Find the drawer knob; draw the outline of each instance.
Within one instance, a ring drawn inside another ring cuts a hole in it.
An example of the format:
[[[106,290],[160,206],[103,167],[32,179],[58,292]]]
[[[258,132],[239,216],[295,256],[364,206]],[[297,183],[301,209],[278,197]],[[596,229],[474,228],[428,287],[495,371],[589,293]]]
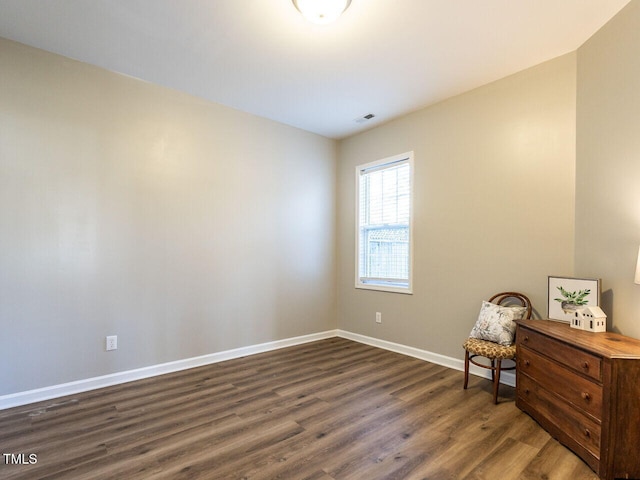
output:
[[[582,392],[581,395],[583,399],[589,401],[591,398],[590,394],[587,392]]]
[[[529,338],[526,334],[523,340],[525,343],[529,341]]]
[[[529,360],[525,360],[524,363],[524,365],[528,367],[529,365],[530,367],[530,362]]]
[[[590,433],[589,429],[585,429],[584,434],[587,437],[591,437],[591,431]]]
[[[582,364],[582,366],[583,368],[588,370],[590,365],[589,366],[589,362],[585,361]]]

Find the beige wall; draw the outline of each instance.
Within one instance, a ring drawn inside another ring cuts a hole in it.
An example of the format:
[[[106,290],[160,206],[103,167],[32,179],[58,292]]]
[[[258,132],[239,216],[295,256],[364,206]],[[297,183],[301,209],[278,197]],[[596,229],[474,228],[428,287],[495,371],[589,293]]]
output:
[[[334,279],[335,197],[335,141],[5,40],[0,40],[0,365],[0,395],[336,328]],[[104,352],[104,336],[118,334],[119,350]]]
[[[462,359],[461,343],[469,332],[478,313],[481,300],[499,291],[514,290],[523,292],[530,297],[539,316],[546,316],[547,276],[551,274],[568,275],[573,274],[575,139],[576,54],[572,53],[406,116],[382,126],[340,142],[338,172],[338,324],[345,330]],[[358,290],[354,289],[354,166],[412,150],[415,152],[414,295],[406,295]],[[382,313],[382,325],[374,322],[376,310]]]
[[[640,236],[640,3],[636,0],[631,2],[616,16],[578,50],[576,217],[576,275],[602,278],[603,308],[608,315],[609,328],[640,339],[640,286],[633,283]]]

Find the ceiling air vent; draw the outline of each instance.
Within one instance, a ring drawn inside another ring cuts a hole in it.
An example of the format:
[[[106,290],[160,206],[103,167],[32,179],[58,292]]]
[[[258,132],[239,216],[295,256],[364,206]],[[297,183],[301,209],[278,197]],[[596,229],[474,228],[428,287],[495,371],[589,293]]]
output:
[[[368,114],[367,114],[355,119],[355,122],[358,123],[363,123],[375,117],[375,115],[371,113],[370,113]]]

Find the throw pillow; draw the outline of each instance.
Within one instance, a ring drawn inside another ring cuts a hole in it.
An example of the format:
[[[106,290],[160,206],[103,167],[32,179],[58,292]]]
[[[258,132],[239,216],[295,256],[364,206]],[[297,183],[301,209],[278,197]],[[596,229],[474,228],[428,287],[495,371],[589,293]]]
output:
[[[526,307],[520,306],[501,306],[485,301],[483,301],[479,316],[470,334],[470,337],[494,342],[506,346],[513,344],[516,327],[515,321],[523,318],[526,312]]]

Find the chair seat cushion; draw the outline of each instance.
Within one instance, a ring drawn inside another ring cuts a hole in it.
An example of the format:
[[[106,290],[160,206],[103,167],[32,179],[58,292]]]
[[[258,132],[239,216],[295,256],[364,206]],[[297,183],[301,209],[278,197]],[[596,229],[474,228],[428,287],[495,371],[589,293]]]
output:
[[[513,359],[516,354],[516,348],[515,344],[507,346],[502,345],[492,342],[474,338],[468,338],[463,344],[463,348],[474,355],[480,355],[492,359]]]

